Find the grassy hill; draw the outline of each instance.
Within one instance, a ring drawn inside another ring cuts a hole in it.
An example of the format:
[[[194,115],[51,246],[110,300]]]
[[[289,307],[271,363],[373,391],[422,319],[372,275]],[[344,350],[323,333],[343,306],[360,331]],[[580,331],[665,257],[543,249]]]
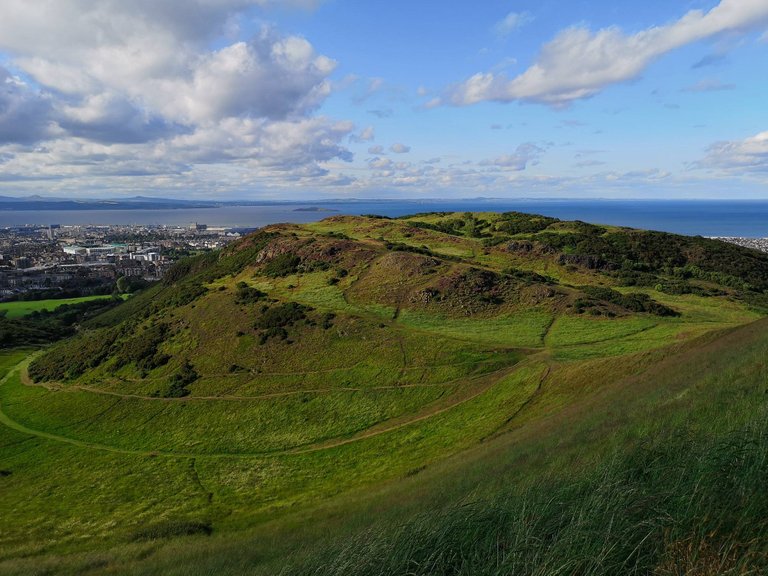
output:
[[[271,226],[223,250],[180,262],[162,282],[80,325],[77,335],[40,352],[17,350],[3,353],[0,392],[0,485],[7,497],[0,500],[0,572],[220,573],[445,574],[685,574],[749,573],[766,567],[766,515],[765,370],[768,255],[714,241],[512,213],[439,214],[401,218],[333,217],[316,224]]]

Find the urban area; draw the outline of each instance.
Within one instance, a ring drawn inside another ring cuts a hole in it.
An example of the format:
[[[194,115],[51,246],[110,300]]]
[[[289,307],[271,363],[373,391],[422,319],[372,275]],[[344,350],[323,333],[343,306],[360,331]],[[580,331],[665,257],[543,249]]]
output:
[[[125,278],[123,284],[136,286],[159,280],[173,263],[182,257],[201,252],[220,248],[251,230],[209,227],[204,224],[194,223],[186,227],[165,226],[22,226],[0,229],[0,300],[15,300],[76,297],[112,293],[119,278]]]

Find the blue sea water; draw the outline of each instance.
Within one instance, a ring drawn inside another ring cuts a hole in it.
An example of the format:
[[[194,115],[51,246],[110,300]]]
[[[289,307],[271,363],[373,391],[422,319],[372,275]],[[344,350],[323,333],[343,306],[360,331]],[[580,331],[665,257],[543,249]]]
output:
[[[340,214],[378,214],[392,217],[427,211],[516,211],[543,214],[567,220],[576,220],[664,231],[690,235],[719,236],[768,237],[768,201],[701,201],[679,200],[672,201],[604,200],[504,200],[479,199],[450,201],[431,200],[417,201],[388,201],[318,202],[302,204],[279,204],[164,210],[0,211],[0,227],[24,225],[87,225],[152,224],[187,225],[193,222],[204,223],[210,226],[243,227],[257,227],[280,222],[305,223]],[[317,211],[306,211],[314,207],[323,208]]]

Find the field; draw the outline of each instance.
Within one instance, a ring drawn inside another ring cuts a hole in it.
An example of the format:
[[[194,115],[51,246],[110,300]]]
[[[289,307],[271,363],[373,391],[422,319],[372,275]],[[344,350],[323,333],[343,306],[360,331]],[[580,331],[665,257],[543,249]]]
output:
[[[8,319],[20,318],[39,311],[52,311],[63,305],[85,302],[102,299],[110,299],[110,295],[102,296],[89,296],[76,298],[62,299],[53,299],[34,301],[22,301],[4,302],[0,303],[0,314],[4,314]]]
[[[753,497],[765,488],[764,411],[768,333],[762,313],[734,292],[671,294],[655,287],[625,288],[609,275],[552,264],[562,278],[591,278],[598,292],[531,272],[501,272],[490,264],[505,257],[477,240],[392,221],[335,219],[304,227],[278,227],[266,237],[250,239],[216,260],[194,260],[169,281],[88,322],[89,328],[47,350],[5,350],[0,357],[0,487],[0,573],[259,574],[477,574],[565,574],[672,573],[708,554],[739,574],[765,560],[764,501]],[[726,478],[718,476],[718,461],[742,457]],[[742,491],[726,498],[716,496],[736,484]],[[404,244],[381,245],[381,234]],[[443,226],[433,215],[425,223]]]

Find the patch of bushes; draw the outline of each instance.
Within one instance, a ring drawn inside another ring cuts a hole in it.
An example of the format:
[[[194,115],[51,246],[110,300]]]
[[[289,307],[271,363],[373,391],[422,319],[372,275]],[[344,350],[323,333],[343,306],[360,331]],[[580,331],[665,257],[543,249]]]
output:
[[[311,308],[294,302],[289,302],[269,308],[264,309],[262,315],[257,321],[254,326],[257,330],[263,331],[260,337],[260,344],[265,344],[270,338],[278,338],[285,341],[288,337],[287,328],[291,327],[297,323],[306,319],[308,312],[312,310]]]
[[[271,277],[284,277],[293,274],[297,272],[301,263],[301,259],[297,255],[289,253],[285,253],[276,256],[265,264],[262,269],[264,274]]]
[[[78,325],[92,318],[121,304],[122,300],[118,298],[109,298],[70,304],[65,304],[51,311],[44,310],[36,311],[22,318],[9,319],[0,313],[0,349],[48,344],[75,334]]]
[[[322,234],[323,236],[336,239],[349,240],[351,240],[351,237],[346,234],[346,233],[334,231],[330,231]]]
[[[336,317],[336,314],[330,312],[325,314],[324,314],[321,321],[321,325],[323,329],[327,330],[333,327],[333,321]]]
[[[502,274],[516,279],[528,284],[540,283],[545,284],[556,284],[557,282],[553,277],[541,275],[532,271],[524,270],[510,267],[503,270]]]
[[[468,212],[463,214],[461,218],[452,218],[432,223],[420,221],[410,221],[411,225],[418,228],[428,229],[456,236],[467,236],[475,238],[482,238],[490,236],[487,232],[491,224],[488,221],[476,218],[472,213]]]
[[[500,221],[496,222],[493,227],[495,231],[502,232],[510,235],[514,235],[524,233],[535,233],[546,229],[552,224],[560,221],[556,218],[510,211],[502,213]]]
[[[141,371],[146,373],[169,362],[170,357],[159,352],[158,348],[165,340],[169,330],[167,324],[156,324],[146,328],[136,335],[121,342],[114,356],[114,365],[116,370],[133,363]]]
[[[76,378],[90,369],[99,365],[109,357],[112,351],[112,347],[119,333],[116,329],[102,329],[87,332],[73,339],[59,344],[50,349],[46,354],[37,358],[30,364],[29,373],[33,381],[63,381]]]
[[[662,317],[679,316],[678,312],[654,300],[646,294],[642,293],[633,293],[623,294],[608,287],[596,286],[583,286],[579,288],[589,298],[577,300],[574,304],[577,312],[581,312],[586,309],[590,309],[601,302],[606,302],[611,303],[631,312],[648,313]]]
[[[250,304],[258,302],[267,297],[267,294],[251,286],[244,282],[238,282],[236,296],[235,300],[237,304]]]
[[[193,366],[186,359],[178,371],[171,377],[167,391],[163,396],[167,398],[180,398],[188,396],[190,392],[187,387],[196,381],[199,377]]]
[[[297,322],[306,318],[306,313],[312,308],[293,302],[288,302],[283,304],[266,309],[255,325],[258,329],[266,329],[274,327],[278,327],[291,326]]]
[[[653,231],[623,230],[600,233],[601,228],[585,225],[578,231],[559,234],[547,231],[536,234],[535,239],[562,253],[591,258],[606,262],[627,285],[654,285],[658,280],[651,281],[645,274],[676,277],[680,279],[695,278],[716,283],[742,291],[762,292],[768,289],[768,254],[758,252],[716,240],[699,237],[691,237]]]
[[[420,247],[414,246],[400,242],[385,241],[385,247],[387,250],[394,251],[411,252],[413,253],[431,256],[436,256],[428,247],[424,246]]]

